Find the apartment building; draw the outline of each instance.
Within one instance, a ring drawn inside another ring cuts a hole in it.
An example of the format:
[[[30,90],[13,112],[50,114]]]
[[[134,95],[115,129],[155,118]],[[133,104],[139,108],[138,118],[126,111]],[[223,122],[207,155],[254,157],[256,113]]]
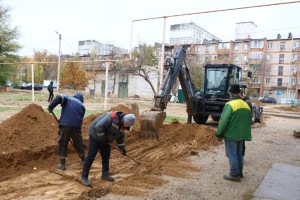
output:
[[[123,55],[128,54],[128,51],[129,50],[118,47],[114,46],[115,45],[99,43],[98,41],[94,40],[86,40],[82,41],[79,41],[78,45],[78,49],[79,55],[83,57],[87,57],[91,55],[93,52],[99,57],[107,56],[109,55],[116,54],[113,56],[117,57],[121,57]]]
[[[259,38],[255,39],[250,38],[227,42],[210,42],[192,45],[193,48],[190,48],[190,54],[195,56],[198,62],[205,64],[206,63],[232,63],[241,66],[244,72],[243,76],[245,82],[248,82],[249,88],[251,91],[251,95],[258,97],[274,97],[279,100],[290,99],[299,99],[300,69],[300,64],[299,60],[300,54],[300,38],[293,38],[290,33],[287,38],[282,38],[279,34],[276,39]],[[247,72],[251,71],[254,76],[250,79],[247,78]]]
[[[190,23],[172,24],[170,28],[170,45],[187,44],[199,44],[206,40],[208,41],[215,40],[220,41],[220,39],[202,28],[198,26],[195,23],[191,22]]]

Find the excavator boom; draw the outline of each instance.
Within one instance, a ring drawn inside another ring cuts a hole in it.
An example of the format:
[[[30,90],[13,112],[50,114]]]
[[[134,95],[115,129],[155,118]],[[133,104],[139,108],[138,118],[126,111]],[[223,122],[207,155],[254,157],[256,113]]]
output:
[[[189,98],[194,92],[194,88],[190,78],[188,68],[183,69],[183,64],[185,60],[186,52],[186,46],[177,49],[172,61],[170,60],[166,60],[167,73],[159,92],[155,97],[154,107],[149,110],[144,111],[141,115],[141,129],[142,135],[150,135],[158,138],[159,134],[159,130],[161,127],[166,117],[166,113],[163,111],[166,109],[168,101],[168,97],[178,77],[183,90],[184,95],[188,106],[188,113],[191,112],[191,104]]]

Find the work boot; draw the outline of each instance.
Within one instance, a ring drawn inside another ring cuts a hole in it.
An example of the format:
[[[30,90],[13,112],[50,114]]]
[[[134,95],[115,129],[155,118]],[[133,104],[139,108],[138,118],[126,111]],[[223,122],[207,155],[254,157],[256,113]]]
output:
[[[222,177],[226,180],[234,181],[239,182],[240,182],[240,174],[237,176],[233,176],[229,174],[230,175],[225,175]]]
[[[91,186],[91,184],[87,177],[85,177],[81,176],[81,183],[86,186],[89,187]]]
[[[57,168],[61,169],[62,170],[66,170],[65,164],[66,160],[66,157],[61,156],[60,158],[60,162],[57,166]]]
[[[106,180],[112,182],[114,181],[114,178],[111,176],[110,175],[108,171],[104,172],[102,172],[102,174],[101,179]]]
[[[239,174],[240,178],[243,178],[243,173],[242,172]]]

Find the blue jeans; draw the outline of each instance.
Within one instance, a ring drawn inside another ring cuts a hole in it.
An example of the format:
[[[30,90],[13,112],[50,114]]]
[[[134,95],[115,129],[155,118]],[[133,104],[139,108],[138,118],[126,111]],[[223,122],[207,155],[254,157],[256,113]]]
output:
[[[235,176],[239,175],[243,170],[243,141],[226,141],[225,139],[225,148],[226,154],[228,158],[230,167],[230,175]]]

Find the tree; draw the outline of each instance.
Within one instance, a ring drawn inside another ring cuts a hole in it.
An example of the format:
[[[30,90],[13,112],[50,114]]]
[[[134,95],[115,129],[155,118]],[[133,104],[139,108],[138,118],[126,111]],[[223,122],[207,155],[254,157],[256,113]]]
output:
[[[57,64],[55,63],[50,63],[53,62],[57,62],[58,58],[57,55],[52,54],[48,54],[48,51],[44,49],[45,50],[39,51],[34,50],[34,61],[42,63],[36,64],[35,69],[35,77],[36,82],[42,83],[44,79],[52,80],[56,79],[57,75]]]
[[[16,27],[11,28],[9,19],[10,21],[9,9],[0,4],[0,63],[11,62],[18,61],[19,58],[20,57],[14,54],[20,47],[20,46],[15,40],[18,36],[18,31]],[[15,68],[11,65],[2,65],[4,64],[0,65],[0,85],[2,85],[6,83],[6,82],[11,76],[15,71]]]
[[[68,62],[64,68],[62,73],[60,83],[62,87],[67,86],[71,87],[72,89],[79,90],[83,90],[86,86],[87,88],[89,78],[86,75],[85,70],[81,69],[79,65],[73,62]]]
[[[124,67],[120,68],[121,73],[123,71],[124,73],[136,75],[142,77],[150,86],[154,94],[155,97],[156,95],[156,91],[150,79],[149,73],[155,70],[155,67],[154,67],[157,63],[157,61],[154,54],[155,50],[154,47],[148,46],[145,43],[144,45],[140,45],[132,54],[133,59],[130,61],[124,64],[124,63],[121,64],[117,62],[115,66],[122,66]]]
[[[249,81],[248,79],[247,86],[248,90],[247,95],[255,96],[260,95],[258,96],[263,97],[264,95],[264,81],[266,77],[272,78],[271,77],[270,73],[271,69],[271,65],[267,60],[265,55],[262,59],[256,61],[256,63],[254,63],[250,64],[250,71],[252,71],[252,77]],[[254,86],[255,83],[260,83],[259,95],[256,91],[255,91],[253,86]]]

